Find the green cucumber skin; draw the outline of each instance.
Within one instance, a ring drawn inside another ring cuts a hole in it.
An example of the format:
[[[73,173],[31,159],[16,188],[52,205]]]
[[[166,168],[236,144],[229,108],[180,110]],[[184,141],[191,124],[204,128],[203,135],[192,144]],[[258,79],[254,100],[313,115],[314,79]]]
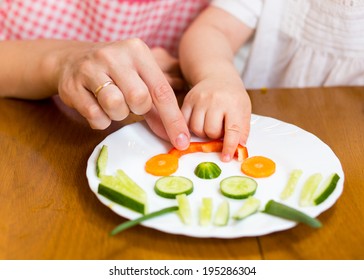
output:
[[[229,193],[225,192],[222,190],[221,189],[221,193],[226,197],[234,199],[244,199],[254,195],[256,191],[256,190],[253,191],[249,193],[242,195],[232,195]]]
[[[213,162],[203,162],[199,164],[198,164],[194,171],[195,175],[200,178],[203,179],[214,179],[220,176],[221,172],[221,170],[219,166]]]
[[[96,173],[98,178],[100,178],[105,174],[106,166],[108,158],[108,146],[104,145],[103,145],[99,153],[96,164]]]
[[[325,189],[318,197],[314,199],[314,204],[317,205],[321,204],[324,201],[328,198],[335,189],[340,178],[338,174],[335,173],[332,178],[329,185],[325,188]]]
[[[322,225],[320,221],[315,218],[311,217],[304,213],[298,210],[284,204],[277,202],[273,200],[271,200],[267,202],[267,203],[264,210],[261,212],[265,213],[286,219],[294,221],[303,223],[310,226],[314,228],[320,228]]]
[[[177,193],[172,193],[168,194],[164,192],[160,192],[158,188],[157,187],[156,185],[154,188],[154,189],[157,195],[158,195],[165,198],[171,199],[175,199],[177,195],[184,194],[188,195],[192,193],[193,191],[193,187],[187,191],[185,191]]]
[[[146,209],[145,205],[139,202],[129,198],[129,197],[122,194],[100,183],[98,187],[98,193],[111,200],[112,201],[128,208],[142,214],[145,214],[146,210]]]

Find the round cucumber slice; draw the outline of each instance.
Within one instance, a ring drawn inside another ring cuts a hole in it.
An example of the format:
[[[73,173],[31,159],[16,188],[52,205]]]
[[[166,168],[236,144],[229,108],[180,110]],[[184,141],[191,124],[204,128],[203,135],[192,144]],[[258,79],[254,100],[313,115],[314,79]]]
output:
[[[198,164],[194,171],[195,175],[200,178],[203,179],[213,179],[219,177],[221,173],[221,169],[220,168],[216,163],[212,162],[203,162],[199,164]]]
[[[174,199],[177,195],[182,194],[190,195],[193,191],[193,182],[189,179],[185,177],[181,176],[164,176],[166,177],[162,177],[156,181],[154,189],[157,194],[161,196],[161,197]]]
[[[257,187],[257,182],[253,179],[248,177],[242,176],[232,176],[222,180],[220,183],[220,189],[222,194],[227,197],[235,199],[242,199],[246,198],[255,194]]]

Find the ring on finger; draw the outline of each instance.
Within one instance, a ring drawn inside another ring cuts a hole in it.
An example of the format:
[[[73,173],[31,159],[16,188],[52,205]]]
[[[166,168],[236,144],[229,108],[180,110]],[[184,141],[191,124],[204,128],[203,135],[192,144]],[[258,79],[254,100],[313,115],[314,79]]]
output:
[[[106,87],[110,85],[114,85],[115,84],[112,80],[108,80],[110,81],[107,81],[96,88],[97,89],[93,92],[96,98],[97,98],[98,95],[101,90]]]

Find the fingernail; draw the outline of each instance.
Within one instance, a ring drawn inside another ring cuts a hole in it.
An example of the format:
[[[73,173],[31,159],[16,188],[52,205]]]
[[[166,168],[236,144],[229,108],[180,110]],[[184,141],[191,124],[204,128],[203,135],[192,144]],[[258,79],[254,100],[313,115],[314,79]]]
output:
[[[222,159],[222,161],[227,162],[229,162],[231,160],[231,156],[228,154],[223,154]]]
[[[183,133],[182,133],[178,135],[176,139],[176,144],[178,149],[187,149],[189,145],[189,139],[187,135]]]

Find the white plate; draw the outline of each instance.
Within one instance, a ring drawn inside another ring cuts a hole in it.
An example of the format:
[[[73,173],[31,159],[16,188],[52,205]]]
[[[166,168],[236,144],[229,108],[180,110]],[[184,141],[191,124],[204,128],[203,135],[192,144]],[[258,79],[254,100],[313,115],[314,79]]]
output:
[[[279,196],[287,181],[291,170],[298,168],[303,170],[303,174],[292,197],[283,202],[315,217],[332,206],[340,196],[343,190],[344,174],[339,160],[330,148],[314,135],[296,126],[271,118],[256,115],[252,115],[251,130],[247,145],[249,156],[262,155],[270,158],[276,162],[276,173],[267,178],[257,179],[258,187],[255,196],[261,200],[262,210],[269,199],[280,201]],[[192,207],[194,220],[192,225],[184,225],[178,215],[172,213],[152,219],[143,223],[144,226],[156,229],[165,232],[203,238],[211,237],[222,238],[235,238],[249,236],[258,236],[295,227],[296,223],[259,212],[241,221],[230,220],[228,226],[222,227],[213,226],[203,227],[198,224],[198,212],[202,197],[209,197],[213,198],[214,210],[224,198],[219,191],[219,182],[224,178],[234,175],[243,175],[240,170],[240,163],[235,160],[228,163],[220,162],[218,153],[196,153],[183,156],[180,160],[178,171],[172,175],[181,175],[190,178],[194,183],[194,192],[188,196]],[[122,169],[140,186],[147,192],[149,213],[176,204],[176,200],[159,197],[153,190],[157,177],[144,172],[144,164],[149,158],[157,154],[166,152],[171,148],[170,144],[155,136],[144,122],[139,122],[124,127],[108,136],[96,146],[88,161],[86,173],[90,187],[100,201],[119,215],[128,219],[133,219],[141,215],[116,204],[98,194],[97,191],[99,180],[96,175],[95,164],[101,145],[107,145],[109,149],[109,158],[106,172],[113,175],[117,169]],[[341,177],[335,190],[326,201],[319,205],[301,208],[298,205],[299,192],[306,178],[316,172],[320,172],[324,178],[334,172]],[[213,161],[221,167],[222,171],[220,177],[212,180],[205,180],[197,178],[194,174],[194,169],[197,164],[204,161]],[[228,199],[232,214],[243,204],[241,200]],[[194,136],[191,141],[203,141]]]

